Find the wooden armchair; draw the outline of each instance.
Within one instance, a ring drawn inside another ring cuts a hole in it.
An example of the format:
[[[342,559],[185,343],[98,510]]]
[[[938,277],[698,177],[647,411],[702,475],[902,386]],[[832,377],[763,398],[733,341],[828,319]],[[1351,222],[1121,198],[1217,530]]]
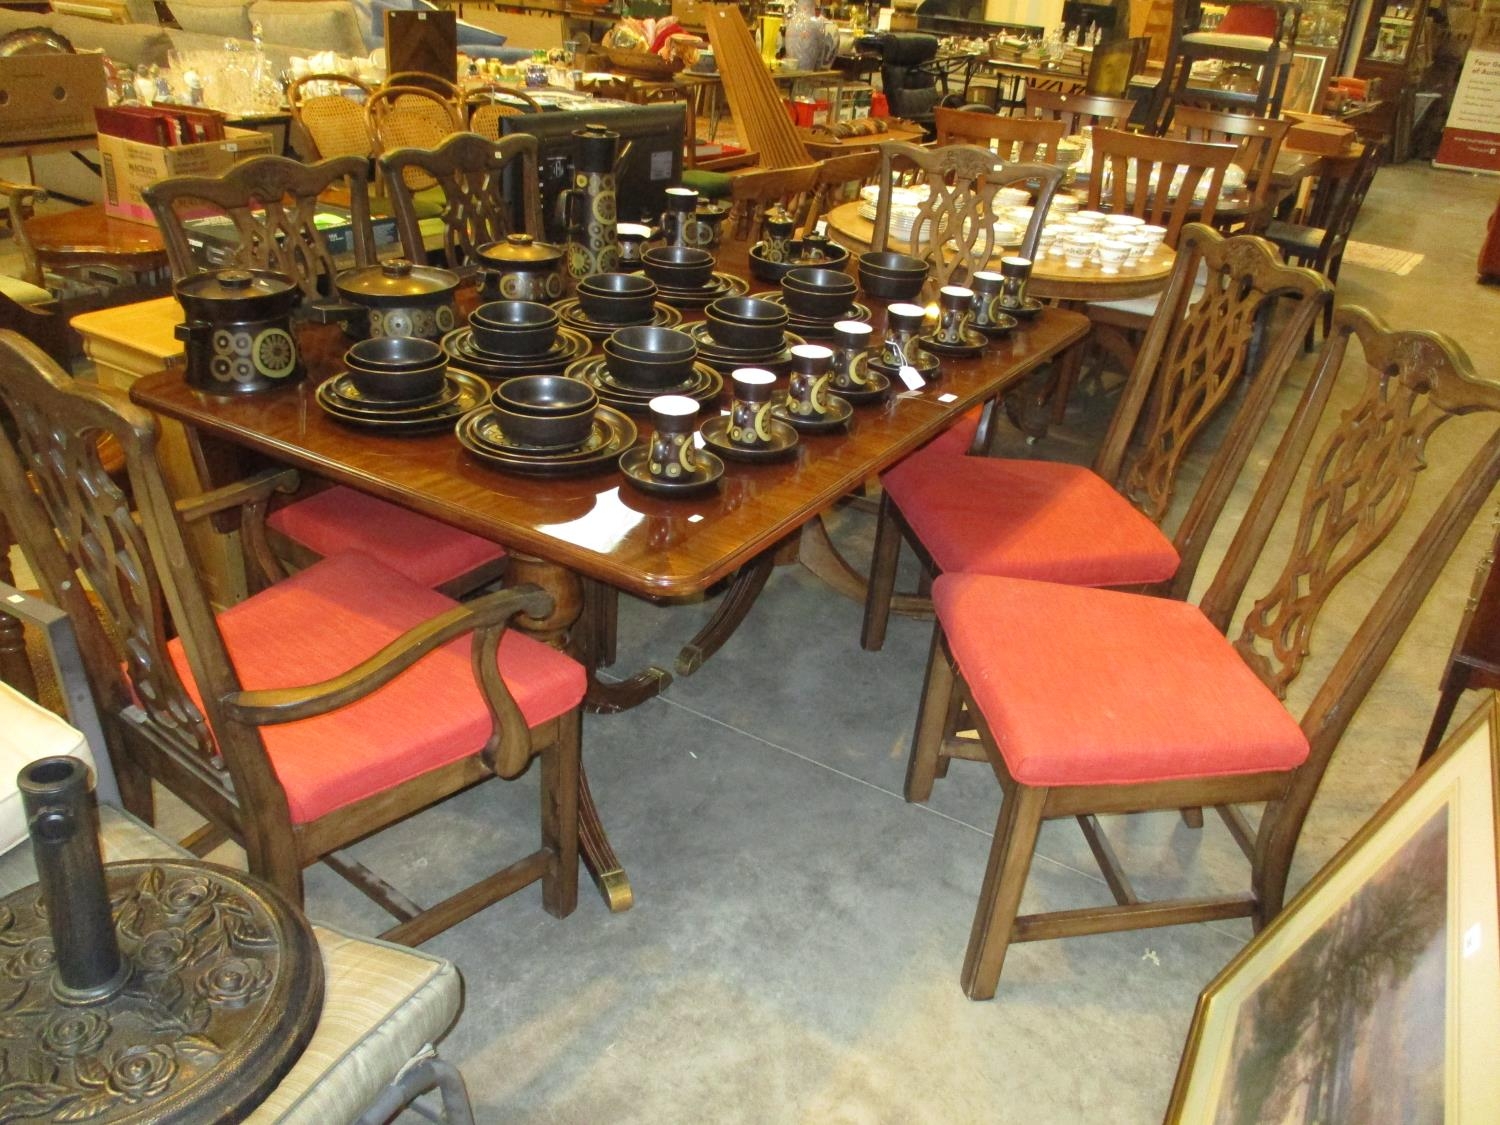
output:
[[[1006,117],[941,107],[935,109],[936,145],[965,144],[988,148],[1007,161],[1050,163],[1054,161],[1057,145],[1066,134],[1066,124],[1058,119],[1047,120],[1031,117]]]
[[[894,592],[898,553],[904,539],[918,551],[925,574],[963,572],[1099,587],[1150,586],[1177,597],[1186,597],[1209,533],[1220,514],[1310,325],[1332,295],[1331,286],[1313,271],[1282,265],[1265,241],[1249,237],[1223,238],[1204,225],[1193,225],[1185,231],[1171,277],[1091,471],[1066,463],[964,456],[975,427],[963,426],[924,447],[881,476],[883,490],[861,640],[866,649],[881,648]],[[1223,413],[1228,420],[1212,462],[1198,482],[1172,538],[1159,528],[1171,512],[1184,462],[1204,432]],[[1271,319],[1279,303],[1287,297],[1301,299],[1289,316]]]
[[[1035,187],[1034,212],[1018,253],[1033,258],[1043,221],[1062,174],[1057,166],[1006,161],[984,147],[957,145],[926,149],[897,141],[882,147],[881,193],[873,226],[872,250],[887,250],[891,237],[892,190],[900,177],[928,186],[929,195],[917,210],[906,252],[931,262],[930,276],[940,287],[956,276],[965,278],[986,267],[1001,249],[994,238],[994,200],[1000,188],[1010,186]],[[950,240],[956,245],[956,253],[945,249]]]
[[[0,275],[0,328],[9,328],[33,340],[57,362],[66,367],[70,363],[71,334],[66,317],[57,311],[53,294],[43,287],[42,271],[25,231],[24,222],[31,206],[48,198],[47,191],[35,185],[15,183],[0,179],[0,190],[13,242],[20,254],[21,268],[19,276]]]
[[[385,937],[416,945],[499,899],[540,880],[545,909],[564,917],[576,906],[582,667],[558,651],[505,628],[516,614],[546,615],[551,600],[533,588],[506,590],[463,607],[358,553],[335,555],[221,613],[213,613],[183,530],[186,523],[238,508],[253,562],[272,573],[276,568],[262,536],[262,515],[271,496],[295,487],[295,473],[278,471],[174,504],[155,460],[156,426],[150,415],[115,395],[72,381],[24,339],[5,333],[0,336],[0,400],[17,425],[0,448],[0,475],[16,530],[46,594],[75,622],[127,809],[150,821],[153,780],[162,783],[246,849],[249,869],[301,904],[302,868],[323,859],[399,920]],[[491,776],[518,777],[540,759],[540,846],[482,881],[424,910],[340,850]],[[101,468],[96,451],[100,433],[112,435],[124,449],[136,512]],[[83,597],[87,586],[103,606],[104,628]]]
[[[543,234],[537,163],[538,141],[530,134],[516,134],[494,141],[473,132],[453,134],[433,149],[404,148],[387,152],[378,160],[389,190],[405,252],[415,262],[426,259],[411,182],[425,179],[441,190],[445,262],[451,267],[473,262],[478,247],[504,238],[509,233]]]
[[[1449,477],[1452,487],[1417,480],[1428,466],[1445,464],[1432,446],[1443,424],[1457,415],[1500,412],[1500,384],[1478,379],[1457,345],[1431,332],[1391,332],[1364,311],[1345,306],[1210,588],[1197,606],[1159,597],[1000,577],[945,574],[933,586],[937,625],[907,774],[906,799],[924,802],[950,758],[979,758],[993,769],[1004,795],[962,972],[962,987],[974,1000],[993,997],[1011,943],[1245,916],[1261,926],[1282,908],[1290,864],[1309,806],[1342,735],[1461,537],[1500,478],[1500,429],[1488,418],[1488,440]],[[1217,806],[1251,861],[1250,891],[1149,902],[1140,898],[1100,829],[1099,815]],[[1116,902],[1110,905],[1024,915],[1018,911],[1041,823],[1061,816],[1077,818]],[[1332,663],[1298,723],[1280,701],[1305,667],[1328,599],[1400,523],[1403,534],[1384,554],[1397,563],[1388,581],[1362,574],[1361,618]],[[1300,475],[1302,492],[1288,512],[1297,526],[1274,553],[1266,545]],[[1253,830],[1233,805],[1265,802],[1259,826]],[[1339,381],[1345,383],[1339,409],[1319,436],[1319,425]],[[1364,356],[1344,374],[1347,346],[1357,339]],[[979,733],[978,742],[951,737],[960,724]],[[1262,575],[1259,598],[1244,596],[1254,575]]]
[[[1122,129],[1126,127],[1135,106],[1134,98],[1065,93],[1028,86],[1025,96],[1025,116],[1063,121],[1066,135],[1078,134],[1083,127]]]
[[[374,89],[366,83],[351,76],[328,73],[313,73],[293,80],[287,87],[287,101],[295,129],[306,144],[298,143],[297,148],[310,162],[348,155],[370,158],[375,152],[364,107]]]

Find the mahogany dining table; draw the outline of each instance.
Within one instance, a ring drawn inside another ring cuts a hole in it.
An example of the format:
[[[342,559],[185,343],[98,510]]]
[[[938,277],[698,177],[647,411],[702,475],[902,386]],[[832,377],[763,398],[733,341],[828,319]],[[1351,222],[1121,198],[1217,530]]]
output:
[[[180,369],[145,376],[130,389],[136,403],[185,424],[211,488],[229,482],[269,459],[363,491],[504,544],[511,554],[510,581],[535,583],[553,596],[555,609],[544,620],[519,620],[516,626],[566,648],[590,671],[589,706],[606,712],[632,706],[660,692],[671,678],[664,669],[651,667],[622,682],[603,683],[593,674],[612,659],[613,611],[617,591],[656,600],[697,595],[740,570],[763,575],[780,546],[847,495],[950,425],[963,411],[994,398],[1084,337],[1089,322],[1077,312],[1050,308],[993,343],[977,359],[944,359],[940,376],[918,392],[901,390],[877,405],[857,406],[845,431],[802,435],[794,456],[779,463],[729,463],[717,489],[698,496],[661,498],[637,492],[617,470],[581,477],[541,478],[505,474],[466,454],[452,433],[392,436],[348,427],[325,415],[314,396],[320,379],[335,374],[346,341],[335,325],[304,325],[299,339],[310,374],[308,380],[259,394],[217,397],[188,386]],[[611,909],[628,908],[632,892],[598,819],[584,774],[580,791],[581,843],[587,865]]]

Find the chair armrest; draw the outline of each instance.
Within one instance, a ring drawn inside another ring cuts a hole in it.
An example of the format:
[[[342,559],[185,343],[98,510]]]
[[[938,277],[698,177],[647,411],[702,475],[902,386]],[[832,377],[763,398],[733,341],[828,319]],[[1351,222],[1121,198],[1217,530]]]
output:
[[[300,479],[295,469],[272,469],[243,480],[201,494],[176,501],[175,507],[180,517],[189,523],[232,508],[265,503],[276,493],[291,494],[298,488]]]
[[[50,198],[49,193],[43,187],[0,179],[0,194],[5,197],[9,225],[12,237],[21,254],[22,268],[20,275],[25,281],[40,287],[43,279],[34,251],[24,229],[24,208],[28,201],[44,202]]]
[[[233,692],[221,701],[226,713],[236,721],[254,725],[280,724],[316,716],[349,705],[379,689],[424,657],[457,637],[473,633],[473,673],[494,719],[491,736],[482,752],[486,764],[506,777],[521,773],[530,758],[528,729],[518,707],[500,675],[497,658],[501,637],[510,620],[520,614],[535,618],[545,617],[553,608],[553,598],[537,586],[525,585],[502,590],[456,607],[406,631],[369,658],[337,677],[303,687]]]

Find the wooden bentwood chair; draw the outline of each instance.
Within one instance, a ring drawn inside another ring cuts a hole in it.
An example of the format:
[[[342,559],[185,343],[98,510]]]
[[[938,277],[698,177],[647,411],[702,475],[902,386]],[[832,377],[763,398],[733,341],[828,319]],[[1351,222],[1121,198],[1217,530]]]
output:
[[[329,73],[312,73],[294,80],[287,86],[287,100],[293,123],[309,146],[306,156],[313,161],[348,155],[368,157],[373,156],[374,146],[363,106],[373,91],[371,86],[352,76]]]
[[[1500,428],[1459,472],[1445,497],[1412,498],[1435,432],[1453,415],[1500,411],[1500,385],[1478,379],[1458,347],[1434,332],[1391,332],[1363,310],[1345,306],[1219,570],[1198,606],[1160,597],[982,575],[943,574],[932,587],[938,619],[907,775],[906,799],[922,803],[952,756],[988,761],[1004,795],[962,974],[963,989],[974,1000],[993,997],[1010,943],[1239,917],[1264,925],[1282,907],[1290,862],[1311,800],[1338,741],[1457,543],[1500,477]],[[1099,827],[1100,814],[1217,806],[1251,860],[1251,892],[1155,902],[1140,901]],[[1369,608],[1298,723],[1279,701],[1304,667],[1318,618],[1336,587],[1383,541],[1408,510],[1433,514],[1401,552],[1387,585],[1359,603]],[[1042,820],[1077,817],[1116,901],[1114,905],[1017,915]],[[1307,455],[1355,337],[1364,357],[1345,377],[1359,395],[1321,440],[1311,460],[1287,556],[1260,598],[1244,603],[1243,595]],[[1267,802],[1258,830],[1252,831],[1233,804]],[[960,725],[978,729],[978,743],[951,738]],[[1240,604],[1249,605],[1236,635],[1229,628]]]
[[[207,202],[233,223],[239,238],[233,265],[277,271],[297,281],[308,301],[330,293],[337,268],[326,240],[314,222],[322,192],[341,184],[349,191],[355,266],[375,262],[368,203],[368,161],[356,156],[339,157],[309,165],[281,156],[260,156],[237,165],[219,177],[174,177],[147,187],[143,194],[160,227],[175,281],[190,277],[203,270],[191,250],[180,206]],[[278,553],[298,567],[340,551],[360,550],[417,582],[458,598],[502,578],[508,556],[498,544],[358,491],[336,485],[277,508],[267,524]]]
[[[1144,586],[1185,598],[1205,545],[1312,321],[1333,293],[1330,285],[1313,271],[1282,265],[1267,242],[1252,237],[1223,238],[1207,227],[1195,224],[1185,230],[1171,277],[1092,470],[1066,463],[968,456],[946,436],[917,451],[885,474],[861,642],[867,650],[882,647],[893,595],[898,556],[903,538],[917,548],[926,573],[986,574],[1088,586]],[[1171,511],[1181,468],[1203,430],[1227,407],[1230,423],[1172,539],[1159,528]],[[1301,299],[1273,328],[1272,315],[1287,297]]]
[[[410,184],[416,179],[434,183],[441,191],[445,263],[450,267],[476,263],[476,249],[517,232],[541,238],[543,233],[538,174],[538,141],[530,134],[516,134],[496,141],[471,132],[452,134],[434,148],[403,148],[385,153],[378,161],[390,195],[406,256],[417,262],[426,259],[417,206]],[[520,172],[513,180],[520,190],[520,224],[513,211],[513,192],[507,190],[506,175],[512,170]]]
[[[148,413],[106,391],[73,382],[27,341],[0,333],[0,399],[15,422],[16,436],[0,446],[0,476],[20,538],[48,598],[69,613],[78,629],[95,697],[101,704],[123,800],[132,813],[152,819],[151,781],[158,780],[245,848],[250,870],[301,904],[303,867],[323,859],[400,920],[383,937],[414,945],[537,880],[548,912],[565,917],[576,906],[582,667],[559,651],[505,628],[516,615],[550,613],[550,598],[533,588],[516,588],[462,606],[355,552],[333,556],[221,613],[213,613],[184,535],[184,523],[238,508],[252,562],[275,574],[260,522],[270,496],[296,486],[296,473],[282,469],[173,504],[155,461],[156,425]],[[433,907],[422,909],[339,850],[494,775],[515,779],[540,758],[540,847]],[[97,435],[112,434],[124,450],[138,517],[98,463]],[[85,586],[102,602],[105,628],[83,597]]]

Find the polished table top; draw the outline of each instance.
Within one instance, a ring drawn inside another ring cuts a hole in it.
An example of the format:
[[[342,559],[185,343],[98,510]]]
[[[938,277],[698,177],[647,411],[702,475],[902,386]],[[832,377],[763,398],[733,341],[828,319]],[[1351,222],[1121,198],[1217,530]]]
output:
[[[147,376],[131,390],[137,403],[193,426],[201,438],[219,439],[380,496],[637,595],[668,596],[695,594],[733,572],[946,427],[959,412],[994,396],[1085,335],[1089,322],[1079,314],[1050,309],[989,347],[981,358],[944,360],[941,377],[918,393],[904,393],[876,406],[857,406],[846,433],[803,434],[794,458],[774,464],[729,464],[717,490],[700,497],[661,499],[641,494],[616,471],[581,478],[540,479],[504,474],[474,460],[449,433],[425,436],[388,436],[347,428],[329,418],[315,403],[316,378],[268,393],[230,398],[213,397],[188,387],[180,370]],[[302,337],[310,370],[327,375],[347,342],[333,326],[307,326]]]
[[[165,248],[157,226],[133,222],[107,215],[103,204],[95,203],[64,211],[35,215],[25,221],[25,232],[39,258],[48,261],[71,258],[76,262],[86,259],[116,262],[137,270],[164,268],[167,263]]]

